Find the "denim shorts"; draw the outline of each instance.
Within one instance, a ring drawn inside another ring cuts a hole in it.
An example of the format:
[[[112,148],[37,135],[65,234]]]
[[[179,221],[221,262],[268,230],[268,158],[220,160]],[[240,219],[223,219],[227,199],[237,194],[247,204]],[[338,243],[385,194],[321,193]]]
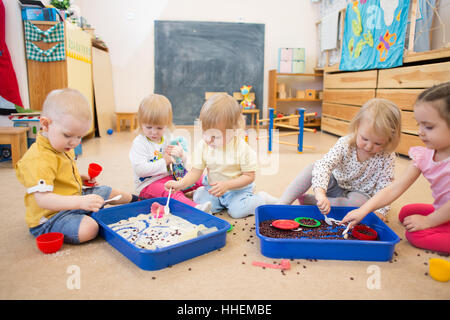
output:
[[[89,216],[92,212],[79,209],[69,210],[60,211],[45,222],[35,227],[29,229],[31,234],[36,237],[42,234],[50,232],[59,232],[64,234],[64,242],[68,243],[77,244],[79,243],[78,234],[81,221],[87,214]],[[107,186],[101,186],[85,189],[82,191],[82,195],[96,194],[107,200],[109,197],[111,192],[111,188]]]

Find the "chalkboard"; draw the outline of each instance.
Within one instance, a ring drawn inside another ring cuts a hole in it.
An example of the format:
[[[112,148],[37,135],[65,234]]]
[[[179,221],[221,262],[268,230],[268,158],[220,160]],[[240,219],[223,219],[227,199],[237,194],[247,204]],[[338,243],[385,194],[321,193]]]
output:
[[[193,125],[205,100],[205,92],[227,92],[231,95],[239,91],[242,85],[252,85],[255,93],[255,104],[262,111],[264,72],[264,48],[265,28],[264,24],[233,23],[219,22],[171,21],[156,20],[155,25],[155,93],[165,95],[172,103],[174,118],[174,124]]]

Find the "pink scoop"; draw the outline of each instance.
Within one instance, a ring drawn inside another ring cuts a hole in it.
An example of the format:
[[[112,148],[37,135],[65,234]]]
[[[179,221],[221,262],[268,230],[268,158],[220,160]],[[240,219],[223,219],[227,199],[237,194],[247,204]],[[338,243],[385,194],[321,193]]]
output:
[[[158,219],[163,217],[164,215],[164,206],[156,202],[154,202],[153,204],[152,202],[151,209],[152,217],[154,218],[158,218]]]
[[[265,267],[270,268],[277,269],[288,270],[291,268],[289,260],[285,259],[283,259],[280,264],[273,264],[256,261],[254,261],[251,263],[255,266]]]

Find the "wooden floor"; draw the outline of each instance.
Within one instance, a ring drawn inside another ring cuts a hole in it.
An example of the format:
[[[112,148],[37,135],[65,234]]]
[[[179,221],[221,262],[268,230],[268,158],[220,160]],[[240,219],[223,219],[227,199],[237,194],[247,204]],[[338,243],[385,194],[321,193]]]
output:
[[[217,215],[235,225],[233,231],[227,234],[227,243],[224,248],[159,271],[142,271],[100,238],[83,245],[64,245],[60,251],[51,255],[45,255],[39,252],[25,224],[23,197],[25,190],[18,182],[9,162],[2,162],[0,166],[0,176],[2,195],[0,199],[0,299],[388,299],[450,299],[450,288],[448,284],[435,281],[427,275],[429,258],[440,257],[436,254],[415,248],[404,239],[404,230],[396,217],[402,205],[414,202],[433,202],[427,181],[422,177],[399,199],[393,204],[388,224],[402,239],[396,246],[393,260],[389,262],[374,262],[296,259],[291,261],[292,269],[284,272],[252,266],[252,261],[272,262],[280,260],[266,258],[260,252],[260,245],[254,230],[254,216],[238,220],[230,218],[225,211]],[[262,144],[259,159],[261,167],[256,179],[256,191],[264,190],[278,197],[298,172],[308,164],[322,156],[338,139],[333,135],[321,133],[305,133],[305,144],[317,146],[315,150],[298,154],[293,147],[281,145],[269,160]],[[97,162],[105,168],[98,178],[100,183],[133,192],[132,171],[128,157],[128,151],[134,136],[131,132],[120,132],[109,136],[89,139],[83,143],[83,154],[78,161],[79,172],[86,172],[89,162]],[[397,161],[396,171],[397,177],[410,161],[401,156]],[[73,286],[72,278],[74,270],[79,270],[79,289]],[[369,281],[374,275],[375,269],[379,286],[374,288]],[[295,142],[295,137],[287,137],[283,139]]]

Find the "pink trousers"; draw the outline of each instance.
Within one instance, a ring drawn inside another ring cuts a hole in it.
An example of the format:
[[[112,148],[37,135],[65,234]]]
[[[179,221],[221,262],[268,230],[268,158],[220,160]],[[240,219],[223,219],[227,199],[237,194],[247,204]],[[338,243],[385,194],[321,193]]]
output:
[[[144,188],[140,193],[139,196],[143,198],[147,198],[166,197],[169,195],[169,191],[165,190],[164,185],[167,181],[173,180],[173,176],[169,175],[152,183]],[[172,192],[171,197],[172,198],[189,205],[194,207],[198,204],[196,203],[185,196],[184,192],[188,192],[196,189],[202,186],[202,181],[203,175],[192,187],[184,191],[180,191]]]
[[[441,252],[450,253],[450,222],[447,222],[436,227],[413,232],[405,231],[405,236],[411,244],[419,248]],[[399,213],[399,219],[402,224],[407,216],[419,214],[420,215],[426,216],[434,212],[434,207],[430,204],[422,204],[419,203],[415,204],[409,204],[402,207]]]

